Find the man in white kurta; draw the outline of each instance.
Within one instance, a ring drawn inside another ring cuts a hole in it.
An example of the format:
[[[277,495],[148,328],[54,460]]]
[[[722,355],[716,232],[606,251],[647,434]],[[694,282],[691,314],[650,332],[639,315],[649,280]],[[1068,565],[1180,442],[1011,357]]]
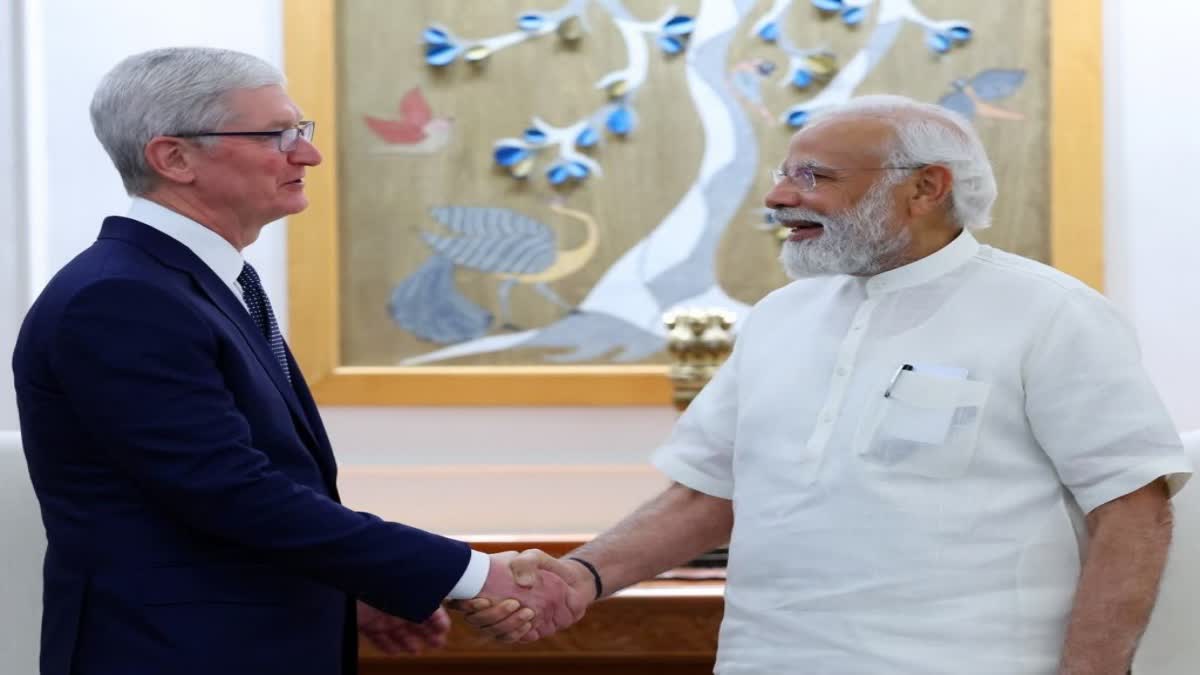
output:
[[[1051,268],[982,245],[965,230],[949,245],[928,257],[870,278],[845,276],[797,281],[763,299],[743,326],[734,356],[693,402],[653,462],[676,482],[734,504],[725,616],[720,635],[720,673],[1051,673],[1057,667],[1080,568],[1080,544],[1074,524],[1081,514],[1167,475],[1174,488],[1188,468],[1177,436],[1141,367],[1131,332],[1097,293]]]
[[[1124,674],[1152,608],[1170,537],[1169,499],[1192,471],[1176,431],[1141,364],[1133,332],[1098,292],[1045,265],[983,245],[971,233],[987,225],[997,188],[982,145],[969,124],[943,109],[894,97],[867,97],[835,110],[795,135],[765,203],[791,232],[780,259],[796,281],[764,298],[741,323],[734,353],[691,405],[652,460],[674,483],[668,491],[561,562],[526,553],[513,565],[550,567],[592,595],[607,595],[729,540],[730,558],[716,672],[725,675]],[[469,615],[467,619],[498,634],[508,627],[498,612]]]

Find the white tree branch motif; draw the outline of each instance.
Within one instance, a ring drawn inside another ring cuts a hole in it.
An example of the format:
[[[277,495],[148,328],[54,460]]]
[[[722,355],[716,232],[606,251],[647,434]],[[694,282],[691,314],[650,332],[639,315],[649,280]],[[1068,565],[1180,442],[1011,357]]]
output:
[[[755,132],[723,73],[734,36],[755,0],[702,0],[686,52],[685,69],[691,100],[704,129],[704,148],[697,179],[663,220],[607,269],[574,313],[542,328],[470,340],[401,361],[401,366],[433,363],[461,357],[522,348],[557,349],[563,353],[545,358],[552,361],[575,362],[601,358],[616,362],[640,360],[662,350],[666,344],[662,314],[676,308],[695,306],[726,310],[742,316],[750,308],[729,296],[716,280],[715,258],[720,239],[751,191],[759,164]],[[910,0],[880,0],[874,26],[864,45],[818,94],[792,108],[783,118],[791,123],[790,113],[809,113],[848,100],[894,43],[904,21],[912,21],[939,38],[936,47],[932,38],[926,40],[931,49],[970,39],[970,28],[961,21],[932,21],[919,12]],[[598,0],[622,27],[628,52],[634,53],[633,40],[664,21],[638,22],[632,19],[618,0]],[[544,143],[561,149],[583,121],[559,128],[534,119],[534,128],[544,135]],[[816,5],[865,12],[872,0],[810,0]],[[788,11],[792,0],[775,0],[770,12],[756,26],[756,32]],[[637,89],[644,82],[631,55],[629,66],[619,72]],[[862,14],[850,14],[855,21],[863,20]]]

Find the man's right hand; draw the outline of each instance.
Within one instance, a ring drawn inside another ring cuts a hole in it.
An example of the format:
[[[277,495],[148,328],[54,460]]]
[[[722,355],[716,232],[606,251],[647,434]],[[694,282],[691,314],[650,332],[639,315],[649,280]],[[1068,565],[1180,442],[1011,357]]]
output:
[[[505,642],[529,642],[548,636],[573,624],[582,618],[595,594],[593,582],[589,572],[579,564],[555,559],[536,548],[521,553],[509,552],[492,555],[488,576],[479,596],[471,600],[454,602],[453,607],[467,612],[465,620],[485,633]]]

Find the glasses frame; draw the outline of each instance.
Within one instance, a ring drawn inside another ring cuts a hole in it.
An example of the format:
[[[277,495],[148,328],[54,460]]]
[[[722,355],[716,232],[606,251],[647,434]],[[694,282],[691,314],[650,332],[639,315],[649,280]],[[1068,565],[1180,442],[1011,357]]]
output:
[[[777,168],[771,170],[771,177],[775,186],[779,185],[785,181],[804,192],[811,192],[816,190],[817,184],[816,172],[827,172],[833,174],[849,171],[910,171],[925,168],[928,164],[870,167],[858,167],[836,168],[808,165],[797,166],[789,169]]]
[[[169,134],[174,137],[183,138],[216,137],[226,136],[233,137],[276,137],[278,150],[284,154],[293,151],[301,138],[310,143],[315,135],[315,122],[310,120],[302,120],[292,127],[279,130],[267,131],[204,132],[175,134]]]

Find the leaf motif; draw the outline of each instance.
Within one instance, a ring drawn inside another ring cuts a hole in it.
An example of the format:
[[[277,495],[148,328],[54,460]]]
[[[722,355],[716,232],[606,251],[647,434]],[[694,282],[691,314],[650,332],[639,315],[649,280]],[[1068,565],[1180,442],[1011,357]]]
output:
[[[663,28],[663,33],[667,35],[676,36],[685,36],[691,34],[695,27],[695,21],[691,16],[681,15],[677,15],[666,22]]]
[[[797,69],[793,75],[791,82],[796,88],[804,89],[808,87],[812,84],[813,80],[812,74],[808,70],[802,69]]]
[[[843,10],[841,14],[841,18],[845,25],[850,26],[855,26],[860,24],[866,16],[866,9],[863,7],[850,7]]]
[[[430,66],[441,67],[451,64],[457,57],[460,49],[455,45],[451,44],[428,44],[426,51],[426,61]]]
[[[493,53],[488,48],[482,45],[475,45],[465,50],[464,55],[464,60],[468,62],[477,64],[487,59]]]
[[[514,165],[529,156],[529,151],[522,147],[511,145],[500,145],[494,149],[494,158],[497,164],[504,167],[509,167]]]
[[[777,22],[768,22],[759,29],[758,35],[764,42],[773,43],[778,40],[780,31]]]
[[[615,79],[604,86],[607,95],[611,99],[618,99],[626,95],[628,91],[628,81],[624,79]]]
[[[954,41],[957,42],[965,42],[970,40],[973,34],[971,28],[965,24],[954,24],[944,32]]]
[[[569,177],[569,172],[567,168],[564,164],[555,164],[548,169],[546,173],[549,182],[553,185],[560,185],[567,181]]]
[[[544,224],[517,212],[502,208],[486,207],[448,206],[431,209],[431,215],[444,226],[455,232],[458,236],[445,236],[422,232],[422,237],[430,246],[461,266],[488,272],[513,273],[533,273],[542,271],[551,265],[557,256],[555,233]]]
[[[430,45],[440,45],[453,44],[453,40],[444,30],[434,27],[427,27],[423,33],[423,37],[425,42]]]
[[[950,49],[951,41],[947,36],[939,32],[929,31],[926,37],[926,45],[932,50],[940,54],[944,54]]]
[[[582,38],[583,32],[582,25],[578,16],[569,16],[561,21],[556,30],[560,39],[567,42],[574,42]]]
[[[578,135],[575,142],[576,146],[582,148],[589,148],[594,146],[598,143],[599,137],[595,129],[590,125],[583,128],[583,129]]]
[[[532,127],[524,131],[523,136],[525,140],[532,144],[539,145],[544,143],[547,139],[547,135],[539,129]]]
[[[515,178],[520,179],[525,179],[530,175],[534,164],[533,158],[528,156],[509,167],[510,174]]]
[[[683,51],[684,45],[678,38],[667,35],[660,35],[657,40],[662,51],[669,55],[676,55]]]
[[[818,9],[825,12],[836,12],[842,10],[844,5],[843,0],[812,0],[812,4]]]
[[[802,127],[808,120],[810,116],[808,112],[801,110],[797,110],[789,113],[787,117],[787,123],[789,127],[796,128]]]
[[[964,92],[956,91],[942,97],[939,101],[939,104],[946,108],[958,113],[970,120],[974,118],[975,114],[975,104]]]
[[[1017,91],[1023,83],[1026,76],[1026,71],[1017,69],[989,69],[981,72],[971,79],[970,84],[975,93],[983,100],[996,100],[1008,97]]]
[[[546,23],[545,15],[536,12],[524,13],[518,17],[517,24],[520,29],[527,32],[535,32],[543,28]]]
[[[586,165],[577,161],[573,161],[566,164],[567,171],[570,177],[579,180],[585,179],[590,175],[590,171]]]
[[[816,78],[824,80],[833,76],[837,70],[837,64],[835,55],[825,53],[815,53],[807,55],[804,60],[810,73]]]

